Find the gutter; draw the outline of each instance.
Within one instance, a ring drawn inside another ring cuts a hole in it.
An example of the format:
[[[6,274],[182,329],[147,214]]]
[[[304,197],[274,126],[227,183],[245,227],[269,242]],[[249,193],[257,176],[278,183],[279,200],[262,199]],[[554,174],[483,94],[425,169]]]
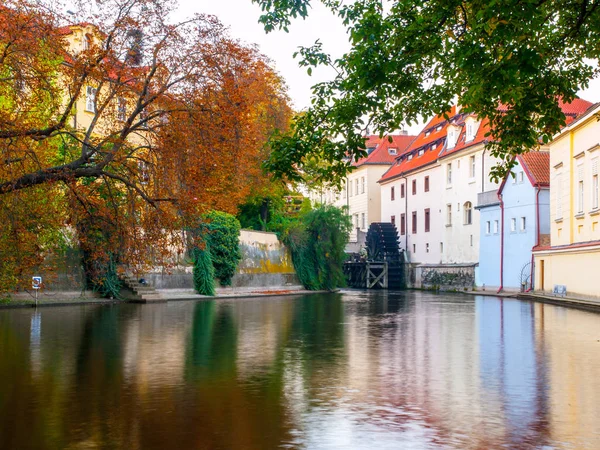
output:
[[[504,209],[504,204],[501,193],[497,193],[500,202],[501,214],[501,237],[500,260],[500,286],[497,293],[503,292],[503,271],[504,265],[503,267],[504,261],[504,222],[505,224],[504,216],[505,218]]]

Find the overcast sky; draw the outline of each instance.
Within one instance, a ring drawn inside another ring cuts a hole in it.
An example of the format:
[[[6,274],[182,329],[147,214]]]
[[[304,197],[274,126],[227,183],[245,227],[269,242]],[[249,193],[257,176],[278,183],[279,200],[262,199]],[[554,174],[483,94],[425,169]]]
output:
[[[306,109],[310,104],[310,88],[313,84],[333,77],[333,72],[323,68],[309,76],[304,68],[299,68],[292,54],[301,46],[310,46],[319,38],[323,44],[324,50],[334,57],[342,55],[349,47],[345,30],[338,18],[333,15],[316,0],[307,20],[296,19],[292,23],[289,34],[282,31],[276,31],[266,34],[263,28],[258,22],[261,12],[260,7],[249,0],[179,0],[180,6],[176,18],[182,19],[194,13],[204,13],[216,15],[222,23],[230,27],[231,36],[249,44],[257,44],[261,52],[271,58],[275,68],[284,78],[289,88],[289,93],[295,109]],[[592,80],[590,88],[579,93],[582,98],[594,102],[600,101],[600,79]],[[411,133],[419,133],[421,125],[408,128]]]

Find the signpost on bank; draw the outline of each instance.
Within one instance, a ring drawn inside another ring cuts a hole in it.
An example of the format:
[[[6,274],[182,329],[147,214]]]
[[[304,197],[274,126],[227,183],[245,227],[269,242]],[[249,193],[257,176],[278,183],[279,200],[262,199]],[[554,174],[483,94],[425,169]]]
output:
[[[34,289],[35,293],[35,304],[37,308],[38,298],[38,292],[42,285],[42,277],[40,276],[33,276],[32,279],[32,289]]]

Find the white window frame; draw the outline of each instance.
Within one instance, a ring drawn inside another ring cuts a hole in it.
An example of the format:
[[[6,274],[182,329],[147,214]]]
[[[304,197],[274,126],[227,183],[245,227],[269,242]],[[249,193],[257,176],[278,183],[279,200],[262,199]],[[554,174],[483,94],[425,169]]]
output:
[[[520,222],[520,230],[521,232],[525,232],[526,230],[526,217],[521,217]]]
[[[491,221],[486,221],[486,235],[490,235],[491,233]]]
[[[599,158],[598,157],[591,159],[591,171],[592,175],[591,186],[591,202],[592,210],[597,210],[600,206],[600,190],[598,168],[599,162]]]
[[[446,166],[446,176],[447,186],[451,186],[452,184],[452,163],[448,163]]]
[[[498,234],[499,232],[499,220],[494,220],[493,229],[493,234]]]
[[[361,177],[361,194],[364,194],[365,192],[366,185],[365,181],[365,177]]]
[[[86,94],[85,111],[89,112],[96,113],[96,101],[97,89],[90,86],[86,86]]]
[[[516,218],[511,218],[511,220],[510,231],[514,233],[515,231],[516,233],[517,226],[517,222]]]
[[[452,204],[447,204],[447,208],[446,221],[447,225],[450,226],[452,225]]]
[[[471,155],[469,160],[470,164],[470,178],[473,179],[475,178],[476,174],[476,159],[475,155]]]

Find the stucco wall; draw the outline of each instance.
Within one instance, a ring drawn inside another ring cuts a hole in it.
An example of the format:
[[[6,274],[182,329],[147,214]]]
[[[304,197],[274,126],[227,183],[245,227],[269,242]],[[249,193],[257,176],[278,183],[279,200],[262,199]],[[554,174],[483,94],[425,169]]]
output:
[[[598,280],[598,270],[600,259],[600,245],[593,247],[555,251],[535,252],[536,292],[552,293],[554,285],[566,285],[568,296],[600,299],[600,284]],[[542,275],[542,265],[544,274]]]
[[[240,230],[240,248],[242,256],[238,269],[232,280],[232,287],[238,287],[288,286],[300,284],[295,273],[289,252],[278,240],[276,234],[249,230]],[[192,265],[180,266],[169,274],[164,270],[145,275],[147,279],[158,289],[193,289]]]
[[[477,282],[478,286],[500,287],[500,260],[501,234],[501,212],[499,204],[480,209],[480,232],[479,265],[478,278]],[[487,234],[487,221],[490,225],[490,232]],[[494,228],[497,221],[497,230]]]

